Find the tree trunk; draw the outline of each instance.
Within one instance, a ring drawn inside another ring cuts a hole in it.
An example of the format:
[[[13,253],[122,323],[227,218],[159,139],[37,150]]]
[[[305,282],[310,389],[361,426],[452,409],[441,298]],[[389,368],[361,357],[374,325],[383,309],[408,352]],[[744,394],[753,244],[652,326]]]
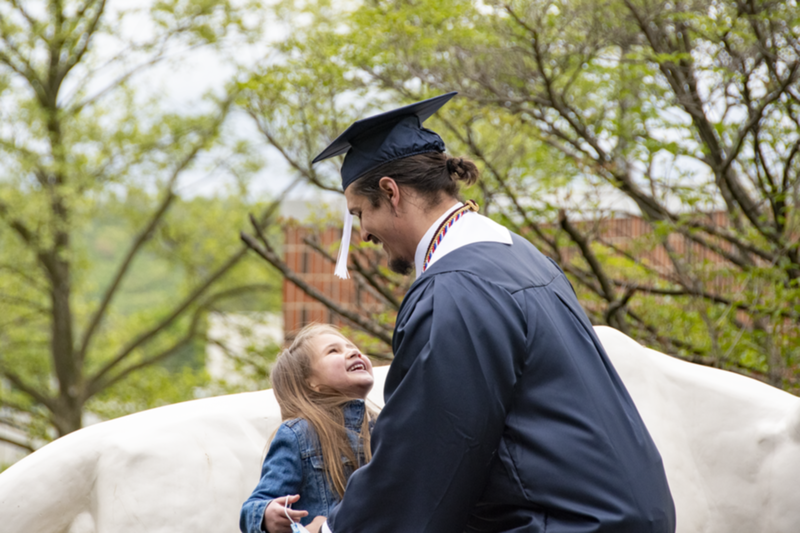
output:
[[[51,350],[55,372],[58,382],[58,412],[54,413],[54,417],[57,421],[56,426],[60,436],[81,428],[82,393],[81,388],[81,366],[74,356],[73,329],[70,296],[71,292],[69,263],[66,259],[55,257],[53,261],[52,292],[52,327]]]

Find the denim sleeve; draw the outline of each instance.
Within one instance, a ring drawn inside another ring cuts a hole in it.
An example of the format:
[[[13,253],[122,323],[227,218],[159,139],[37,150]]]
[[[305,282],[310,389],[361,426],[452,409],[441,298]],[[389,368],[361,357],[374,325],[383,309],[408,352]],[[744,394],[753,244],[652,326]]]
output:
[[[266,508],[273,499],[287,495],[298,494],[301,488],[303,477],[301,452],[297,437],[292,429],[283,423],[278,430],[262,466],[261,479],[253,492],[243,505],[240,514],[240,529],[242,533],[264,533],[263,524],[263,517]]]

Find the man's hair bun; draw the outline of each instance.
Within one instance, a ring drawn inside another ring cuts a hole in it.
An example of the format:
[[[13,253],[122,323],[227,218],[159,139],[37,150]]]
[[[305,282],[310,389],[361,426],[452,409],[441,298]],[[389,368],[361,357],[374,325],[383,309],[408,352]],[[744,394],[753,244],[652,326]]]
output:
[[[364,174],[350,185],[355,193],[366,196],[376,208],[381,202],[386,200],[385,193],[380,187],[380,180],[384,177],[391,177],[399,186],[412,188],[426,200],[428,207],[437,205],[443,197],[457,198],[459,189],[462,182],[469,186],[476,183],[479,177],[478,167],[468,159],[450,157],[442,152],[427,152],[388,162]]]
[[[471,160],[462,158],[448,157],[446,164],[448,173],[453,181],[463,181],[467,185],[472,185],[478,180],[479,174],[478,168]]]

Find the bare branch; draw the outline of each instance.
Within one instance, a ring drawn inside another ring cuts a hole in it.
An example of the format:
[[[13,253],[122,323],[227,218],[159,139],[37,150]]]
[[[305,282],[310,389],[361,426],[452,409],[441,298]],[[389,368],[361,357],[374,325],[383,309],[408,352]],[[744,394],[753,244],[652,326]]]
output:
[[[789,186],[789,182],[790,180],[789,176],[793,163],[794,159],[800,151],[800,139],[794,143],[790,152],[784,164],[784,171],[783,171],[781,188],[782,192],[786,192]]]
[[[35,406],[29,407],[9,399],[7,395],[0,400],[0,408],[5,408],[17,412],[17,414],[23,414],[26,416],[41,417],[39,410],[37,410]],[[25,430],[23,425],[13,419],[13,412],[10,416],[0,417],[0,423],[24,432]]]
[[[616,295],[613,286],[591,248],[587,240],[568,220],[565,210],[561,209],[559,212],[559,222],[561,226],[570,237],[578,246],[583,256],[589,265],[595,278],[598,280],[602,288],[603,296],[607,301],[612,302],[616,299]]]
[[[717,368],[719,368],[719,361],[709,358],[705,352],[679,339],[660,334],[655,326],[646,322],[635,313],[629,312],[628,314],[637,322],[641,325],[662,344],[674,346],[677,350],[686,350],[694,355],[691,357],[680,357],[696,364]],[[734,361],[725,360],[724,362],[732,367],[765,381],[766,377],[765,373],[756,368]]]
[[[138,362],[127,367],[110,377],[106,373],[102,375],[98,375],[98,379],[92,380],[86,390],[86,398],[90,397],[99,392],[119,382],[138,370],[153,365],[166,359],[173,355],[192,341],[195,336],[201,314],[199,309],[193,318],[191,325],[186,335],[167,349],[151,357],[145,358]]]
[[[248,249],[245,245],[238,250],[231,257],[192,291],[190,295],[175,307],[172,312],[151,329],[141,334],[128,344],[113,358],[102,367],[94,376],[87,380],[89,390],[97,390],[97,384],[113,369],[133,353],[138,348],[152,339],[168,327],[202,296],[208,288],[225,274],[244,257]],[[272,216],[286,196],[301,181],[298,177],[281,194],[281,195],[266,208],[259,224],[264,225]]]
[[[18,296],[8,295],[0,293],[0,300],[2,300],[10,303],[28,308],[43,314],[48,313],[50,309],[36,302]]]
[[[194,312],[191,323],[185,335],[168,348],[152,356],[143,359],[129,366],[110,377],[92,382],[91,386],[87,388],[86,399],[105,389],[114,385],[140,369],[150,366],[165,360],[172,356],[198,336],[197,332],[203,313],[212,309],[215,302],[242,294],[250,294],[255,291],[272,289],[272,286],[265,284],[249,284],[218,292],[205,299]]]
[[[634,283],[627,281],[614,279],[613,282],[616,286],[638,292],[663,296],[682,297],[700,297],[711,302],[733,308],[750,313],[777,314],[787,319],[796,320],[800,319],[800,314],[782,309],[757,311],[754,307],[745,303],[732,300],[705,290],[688,290],[684,288],[676,289],[656,287]]]
[[[610,302],[604,314],[604,319],[607,324],[618,327],[618,328],[627,333],[629,329],[628,325],[623,318],[627,314],[626,309],[627,304],[637,291],[631,288],[627,288],[622,297]]]
[[[17,9],[29,25],[29,26],[33,30],[38,23],[23,7],[18,0],[10,0],[11,5],[16,9]]]
[[[579,112],[568,104],[554,89],[554,80],[549,76],[545,66],[547,61],[543,53],[541,38],[539,31],[526,23],[515,11],[510,5],[506,4],[504,8],[516,23],[527,31],[531,37],[534,58],[537,66],[538,73],[544,83],[547,96],[548,107],[554,109],[587,144],[594,150],[596,158],[601,161],[610,161],[609,157],[596,138],[590,133],[585,124],[580,123],[576,118],[580,116]]]
[[[0,442],[2,442],[16,446],[23,449],[30,453],[34,453],[35,449],[31,444],[0,433]]]
[[[253,110],[247,110],[248,114],[253,118],[259,131],[264,135],[272,146],[281,154],[285,161],[301,175],[316,186],[321,189],[333,192],[342,193],[337,187],[328,186],[321,182],[316,174],[311,167],[306,167],[289,154],[286,149],[269,130],[267,130],[258,118]]]
[[[96,11],[88,26],[82,35],[83,41],[79,48],[67,62],[63,69],[62,78],[66,76],[71,69],[81,61],[89,46],[96,31],[100,20],[105,11],[106,0],[98,0]],[[87,1],[86,3],[77,14],[75,18],[82,18],[85,14],[91,2]]]
[[[31,86],[38,95],[42,87],[41,82],[37,76],[35,70],[32,66],[8,39],[3,39],[5,46],[11,50],[16,58],[16,60],[0,49],[0,62],[6,65],[13,71],[24,78]]]
[[[366,318],[339,305],[302,279],[285,264],[271,247],[266,239],[262,238],[262,247],[255,238],[242,232],[241,237],[248,247],[257,253],[302,290],[311,297],[348,320],[363,330],[391,346],[391,337],[384,329],[381,324]],[[258,232],[258,227],[254,225]]]
[[[115,367],[129,356],[138,348],[151,340],[167,328],[204,294],[207,289],[239,262],[246,253],[247,248],[243,247],[235,253],[224,263],[198,286],[162,320],[156,326],[141,334],[128,344],[113,358],[102,367],[89,381],[89,390],[95,390],[98,382]]]
[[[19,327],[24,325],[29,324],[37,319],[42,317],[42,313],[38,310],[34,310],[26,314],[21,314],[0,323],[0,333],[7,328],[15,327]]]
[[[67,109],[67,114],[76,115],[82,111],[86,107],[98,101],[114,89],[123,84],[139,72],[158,63],[164,59],[164,55],[158,54],[150,59],[132,68],[112,81],[92,95],[87,97],[83,100],[74,104]]]
[[[740,239],[733,233],[726,231],[722,228],[703,223],[695,219],[688,219],[680,222],[687,227],[700,230],[714,237],[720,238],[735,246],[742,251],[751,253],[769,262],[776,262],[776,257],[774,254],[757,247]],[[701,238],[693,232],[689,232],[678,226],[676,229],[688,238],[724,257],[732,263],[744,268],[752,266],[752,262],[748,260],[746,253],[739,257],[733,255],[720,247],[709,242]]]
[[[100,304],[93,315],[83,336],[77,356],[80,361],[84,360],[95,330],[102,320],[109,305],[117,290],[128,271],[134,259],[143,246],[150,238],[175,198],[174,185],[181,172],[185,170],[200,150],[202,143],[198,143],[174,170],[166,186],[167,191],[159,206],[153,214],[149,222],[133,241],[126,255],[120,264],[116,274],[105,292]]]
[[[9,207],[4,203],[0,201],[0,217],[6,220],[6,223],[19,235],[23,242],[36,252],[38,255],[39,249],[36,238],[36,234],[21,220],[9,218]]]
[[[47,293],[48,289],[40,283],[40,281],[30,275],[29,270],[25,270],[14,264],[0,264],[0,271],[7,271],[25,280],[29,286],[43,293]]]
[[[503,192],[511,201],[516,211],[525,223],[527,228],[532,231],[545,243],[553,250],[557,250],[555,240],[548,238],[537,223],[532,220],[527,212],[521,204],[515,192],[512,190],[504,176],[488,158],[483,151],[474,140],[469,129],[466,137],[462,135],[458,129],[450,122],[445,119],[442,119],[448,129],[458,137],[461,142],[465,144],[473,155],[483,163],[485,167],[499,184]]]
[[[18,375],[7,368],[0,368],[0,375],[4,376],[13,386],[21,392],[29,396],[46,407],[51,411],[55,411],[56,406],[53,399],[42,394],[34,387],[27,384]]]
[[[351,263],[356,271],[363,277],[372,288],[380,294],[379,299],[384,299],[388,305],[395,310],[399,310],[400,302],[392,292],[385,286],[378,282],[375,274],[379,271],[375,269],[371,272],[366,269],[357,258],[356,254],[351,254]]]
[[[612,250],[619,255],[627,259],[633,263],[639,268],[643,269],[651,275],[669,282],[675,282],[671,277],[656,269],[639,259],[632,254],[616,245],[607,241],[600,235],[596,237],[596,238],[599,243]]]
[[[350,260],[351,264],[361,277],[352,278],[361,289],[365,290],[374,297],[393,307],[395,310],[399,309],[399,302],[393,294],[385,287],[377,283],[373,276],[363,267],[357,259],[354,254],[350,254]],[[330,263],[335,265],[336,259],[332,256],[316,242],[310,238],[306,237],[303,242],[322,255]]]

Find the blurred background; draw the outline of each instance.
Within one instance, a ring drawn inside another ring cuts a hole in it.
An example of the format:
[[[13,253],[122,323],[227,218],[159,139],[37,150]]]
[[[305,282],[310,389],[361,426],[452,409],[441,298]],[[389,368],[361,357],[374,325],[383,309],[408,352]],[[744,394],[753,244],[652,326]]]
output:
[[[379,362],[390,362],[393,320],[411,280],[389,273],[378,249],[354,238],[349,281],[332,277],[344,208],[336,159],[311,167],[312,158],[355,119],[456,89],[460,95],[425,124],[444,138],[450,154],[475,160],[483,179],[462,194],[479,202],[482,212],[535,244],[565,270],[592,322],[615,327],[650,347],[693,362],[739,372],[796,394],[800,387],[800,257],[797,209],[800,181],[800,11],[795,0],[278,1],[244,0],[0,0],[0,469],[52,440],[89,424],[177,401],[269,387],[269,368],[283,343],[310,321],[338,324]]]

